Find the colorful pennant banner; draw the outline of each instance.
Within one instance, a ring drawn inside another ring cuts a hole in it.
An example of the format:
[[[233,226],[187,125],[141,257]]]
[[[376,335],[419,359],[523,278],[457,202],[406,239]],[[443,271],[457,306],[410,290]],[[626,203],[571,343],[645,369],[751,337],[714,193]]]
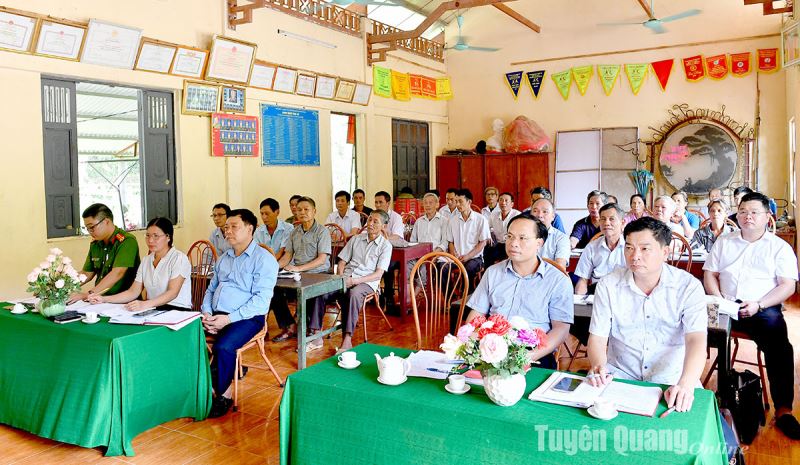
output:
[[[709,77],[716,80],[724,79],[727,75],[729,70],[727,57],[726,53],[705,58],[705,63],[706,71]]]
[[[650,65],[645,63],[646,64],[626,64],[624,67],[632,91],[634,95],[637,95],[641,88],[641,87],[647,76],[647,72]]]
[[[437,83],[436,79],[430,77],[422,76],[421,80],[421,84],[423,97],[433,99],[437,99]]]
[[[539,71],[526,72],[527,81],[532,92],[534,96],[534,99],[538,99],[545,73],[545,70]]]
[[[581,95],[585,95],[587,89],[590,81],[593,74],[593,69],[594,69],[592,65],[586,65],[588,66],[574,67],[572,69],[573,78],[578,88]]]
[[[597,73],[606,96],[610,95],[617,80],[622,65],[597,65]]]
[[[770,49],[758,49],[758,71],[766,73],[771,73],[777,71],[778,67],[778,54],[777,56],[778,48],[772,48]]]
[[[447,100],[452,99],[453,95],[450,82],[450,78],[437,78],[435,82],[436,84],[436,100]]]
[[[393,97],[397,100],[404,101],[411,101],[410,80],[409,74],[399,72],[392,70],[391,73],[391,84]]]
[[[373,66],[373,91],[375,95],[387,98],[391,98],[392,94],[391,71],[390,69],[377,66]]]
[[[674,63],[674,59],[669,59],[653,62],[650,64],[654,74],[655,75],[662,90],[665,91],[673,68]]]
[[[696,82],[703,79],[705,76],[705,69],[703,63],[703,59],[701,55],[698,55],[683,59],[684,72],[687,80],[691,82]]]
[[[521,82],[523,71],[517,71],[513,72],[507,73],[505,75],[506,81],[508,85],[511,90],[515,100],[517,99]]]
[[[733,77],[743,77],[751,73],[751,52],[746,52],[744,53],[736,53],[730,55],[730,72]]]
[[[566,70],[558,73],[551,74],[551,78],[555,84],[564,100],[568,100],[571,85],[572,81],[572,73],[570,68]]]

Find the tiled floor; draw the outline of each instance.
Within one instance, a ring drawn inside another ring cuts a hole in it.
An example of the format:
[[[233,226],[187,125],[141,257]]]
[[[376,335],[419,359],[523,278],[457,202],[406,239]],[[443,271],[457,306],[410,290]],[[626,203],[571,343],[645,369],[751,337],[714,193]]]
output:
[[[137,436],[133,441],[136,456],[105,458],[101,449],[86,449],[41,438],[0,424],[0,464],[88,464],[103,463],[160,464],[277,464],[279,447],[278,411],[282,390],[269,372],[252,370],[240,384],[240,410],[219,419],[197,422],[187,419],[180,419],[156,427]],[[770,410],[767,423],[745,455],[748,465],[779,465],[800,464],[800,441],[790,441],[774,427]],[[371,343],[405,347],[411,347],[415,338],[412,317],[401,322],[399,318],[391,318],[395,331],[388,331],[381,318],[372,312],[368,318],[370,339]],[[796,294],[789,303],[786,315],[796,360],[795,381],[796,399],[800,398],[798,365],[800,346],[800,297]],[[290,341],[279,344],[268,344],[268,355],[281,375],[285,376],[295,371],[296,353]],[[325,350],[310,355],[310,364],[333,355],[340,338],[336,337],[325,341]],[[754,344],[745,342],[740,350],[743,358],[754,359]],[[573,365],[573,370],[588,368],[586,359],[578,359]],[[355,342],[363,341],[363,333],[359,326]],[[253,351],[247,354],[246,359],[256,361],[257,354]]]

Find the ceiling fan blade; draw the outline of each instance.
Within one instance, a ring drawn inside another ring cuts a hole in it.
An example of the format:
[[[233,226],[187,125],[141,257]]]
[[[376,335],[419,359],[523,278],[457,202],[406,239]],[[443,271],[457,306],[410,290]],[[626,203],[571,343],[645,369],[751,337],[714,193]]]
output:
[[[474,51],[487,52],[495,52],[500,50],[499,48],[483,47],[468,46],[468,50]]]
[[[695,9],[691,9],[680,13],[662,18],[660,18],[660,22],[668,22],[677,20],[693,16],[700,14],[703,10]]]
[[[649,20],[642,24],[653,32],[657,34],[661,34],[667,32],[660,20]]]
[[[638,22],[617,22],[601,23],[597,23],[597,26],[616,26],[635,25],[639,25],[644,24],[640,21]]]

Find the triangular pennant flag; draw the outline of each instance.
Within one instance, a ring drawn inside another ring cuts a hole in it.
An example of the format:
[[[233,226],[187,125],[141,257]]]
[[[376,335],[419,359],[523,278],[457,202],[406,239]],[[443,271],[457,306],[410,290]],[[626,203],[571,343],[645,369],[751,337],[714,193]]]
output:
[[[542,70],[538,71],[527,72],[526,75],[529,86],[533,94],[535,99],[539,99],[538,98],[543,80],[546,71]]]
[[[751,57],[751,52],[746,52],[742,53],[730,54],[730,67],[732,76],[737,77],[743,77],[749,74],[752,70]]]
[[[514,72],[506,73],[505,76],[507,83],[513,94],[515,100],[517,99],[519,90],[521,84],[521,80],[523,72],[521,71]]]
[[[573,78],[578,88],[581,95],[585,95],[589,83],[593,74],[593,65],[587,65],[585,66],[577,67],[573,67],[572,70]]]
[[[617,80],[621,67],[620,65],[597,65],[597,72],[606,96],[610,95]]]
[[[551,74],[551,78],[557,87],[564,100],[568,99],[569,94],[572,81],[572,77],[571,68],[566,70],[558,73]]]
[[[649,64],[624,64],[625,69],[631,89],[634,95],[637,95],[647,75]]]
[[[664,60],[653,62],[652,61],[651,65],[653,72],[656,76],[662,91],[665,91],[669,79],[673,68],[674,59],[667,59],[669,60]]]
[[[770,49],[758,49],[757,53],[758,55],[758,68],[759,72],[770,73],[774,72],[778,70],[778,61],[777,48],[772,48]]]
[[[706,70],[709,77],[716,80],[724,79],[727,75],[729,70],[727,56],[726,54],[716,55],[717,56],[706,57],[705,60]]]
[[[692,82],[697,82],[705,77],[705,71],[702,55],[698,55],[682,59],[683,63],[686,80]]]
[[[391,83],[393,96],[396,100],[405,101],[411,100],[410,84],[409,75],[410,74],[398,72],[393,70],[391,72]]]
[[[374,94],[382,97],[391,98],[392,93],[391,80],[391,71],[390,69],[377,66],[373,66],[373,90]]]

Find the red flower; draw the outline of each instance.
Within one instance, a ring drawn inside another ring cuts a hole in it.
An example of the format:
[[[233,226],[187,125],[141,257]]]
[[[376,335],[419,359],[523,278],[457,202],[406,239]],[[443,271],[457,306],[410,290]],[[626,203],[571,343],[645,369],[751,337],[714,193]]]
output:
[[[511,328],[510,324],[502,315],[494,314],[488,319],[494,323],[491,329],[491,332],[501,336],[505,335]]]
[[[547,333],[542,329],[538,327],[537,326],[534,330],[539,338],[540,342],[539,347],[546,345]]]
[[[470,324],[476,329],[480,327],[481,325],[487,321],[485,317],[481,315],[472,319],[469,323]]]

